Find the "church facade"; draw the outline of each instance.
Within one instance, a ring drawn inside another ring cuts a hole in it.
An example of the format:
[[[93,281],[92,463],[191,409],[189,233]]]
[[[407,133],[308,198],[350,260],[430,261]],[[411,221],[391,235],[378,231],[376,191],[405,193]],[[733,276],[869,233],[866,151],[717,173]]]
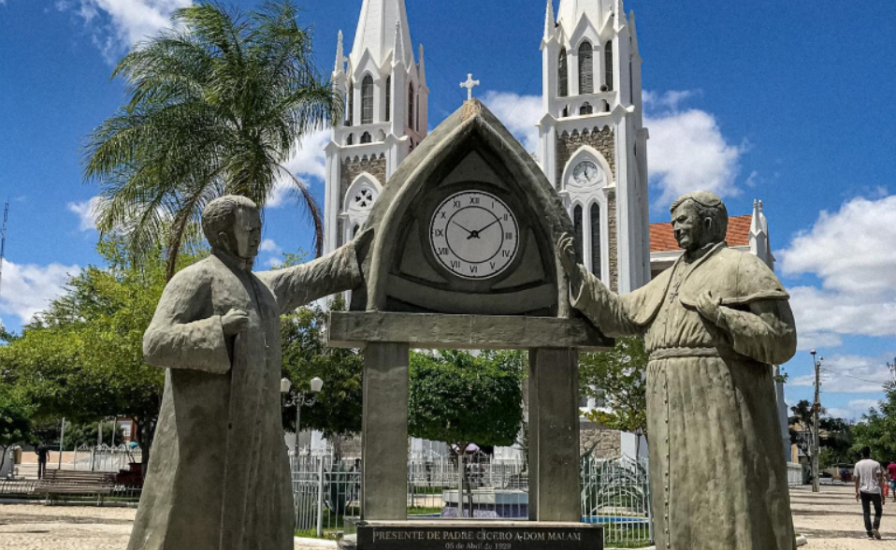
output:
[[[561,0],[555,16],[552,0],[547,3],[544,34],[541,41],[543,65],[543,115],[538,124],[540,139],[538,158],[549,181],[561,194],[575,226],[580,261],[614,289],[626,293],[647,283],[650,277],[649,234],[646,142],[649,136],[643,125],[640,59],[633,15],[625,16],[621,0]],[[328,253],[349,240],[365,221],[383,186],[406,157],[428,134],[428,94],[422,43],[415,58],[404,0],[364,0],[351,52],[346,58],[340,32],[332,80],[337,94],[345,98],[345,118],[335,127],[326,151],[325,249]]]

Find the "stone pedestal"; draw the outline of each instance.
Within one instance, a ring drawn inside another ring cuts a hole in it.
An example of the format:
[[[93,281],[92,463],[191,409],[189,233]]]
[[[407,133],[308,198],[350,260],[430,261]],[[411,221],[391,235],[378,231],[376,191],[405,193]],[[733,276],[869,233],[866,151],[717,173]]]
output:
[[[362,442],[364,460],[362,466],[362,520],[389,520],[404,521],[407,517],[407,459],[409,382],[408,377],[409,347],[407,343],[369,343],[364,350],[365,359],[363,381],[363,411],[362,428],[364,436]]]
[[[529,399],[529,520],[542,522],[578,522],[581,518],[578,399],[578,353],[576,349],[535,349],[530,352]]]

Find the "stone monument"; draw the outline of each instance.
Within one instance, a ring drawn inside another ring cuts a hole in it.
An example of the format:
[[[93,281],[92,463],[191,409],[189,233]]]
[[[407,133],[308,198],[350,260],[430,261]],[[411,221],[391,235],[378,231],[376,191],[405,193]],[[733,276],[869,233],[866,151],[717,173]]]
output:
[[[331,313],[327,332],[330,345],[363,349],[365,359],[363,385],[363,456],[361,514],[356,546],[361,550],[500,548],[508,550],[602,548],[602,528],[581,523],[577,358],[579,350],[603,350],[612,345],[589,321],[575,317],[569,303],[568,281],[555,253],[554,235],[573,230],[559,196],[528,152],[479,101],[471,98],[413,151],[386,185],[362,231],[374,232],[373,245],[360,256],[365,285],[352,292],[349,311]],[[407,466],[405,452],[408,435],[408,348],[521,349],[530,350],[529,403],[529,522],[407,522]]]
[[[785,463],[781,456],[773,366],[787,362],[796,351],[796,332],[786,290],[766,264],[753,255],[728,249],[724,241],[729,218],[724,203],[711,192],[695,192],[677,199],[671,209],[675,238],[686,253],[669,269],[640,290],[618,297],[576,262],[572,238],[565,234],[558,241],[559,255],[570,280],[572,304],[610,336],[642,335],[650,355],[647,384],[650,466],[657,549],[664,550],[791,550],[795,548]]]
[[[202,228],[212,248],[211,256],[178,273],[168,284],[143,342],[146,363],[168,369],[149,471],[128,548],[132,550],[291,550],[293,546],[293,502],[291,480],[281,421],[279,385],[281,370],[280,316],[312,300],[362,285],[362,277],[356,257],[370,237],[364,234],[330,255],[298,267],[253,274],[252,267],[261,239],[261,222],[257,206],[246,198],[229,196],[212,201],[203,211]]]

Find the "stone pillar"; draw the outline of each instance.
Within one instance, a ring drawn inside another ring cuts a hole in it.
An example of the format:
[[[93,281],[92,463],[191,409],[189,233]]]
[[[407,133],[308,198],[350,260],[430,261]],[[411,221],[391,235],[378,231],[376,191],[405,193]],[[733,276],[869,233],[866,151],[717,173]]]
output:
[[[578,399],[578,352],[574,349],[538,349],[530,351],[529,407],[529,519],[533,521],[552,522],[578,522],[581,518]]]
[[[407,434],[409,387],[408,377],[409,347],[407,343],[368,343],[364,352],[362,442],[362,496],[361,515],[363,520],[402,521],[407,520]]]

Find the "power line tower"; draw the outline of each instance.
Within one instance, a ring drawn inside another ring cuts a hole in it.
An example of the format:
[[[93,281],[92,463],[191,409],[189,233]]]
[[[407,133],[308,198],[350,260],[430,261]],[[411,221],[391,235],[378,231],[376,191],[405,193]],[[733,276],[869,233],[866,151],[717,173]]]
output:
[[[6,202],[4,208],[2,230],[0,230],[0,290],[2,290],[2,274],[5,257],[5,248],[7,227],[9,207],[9,202]]]

